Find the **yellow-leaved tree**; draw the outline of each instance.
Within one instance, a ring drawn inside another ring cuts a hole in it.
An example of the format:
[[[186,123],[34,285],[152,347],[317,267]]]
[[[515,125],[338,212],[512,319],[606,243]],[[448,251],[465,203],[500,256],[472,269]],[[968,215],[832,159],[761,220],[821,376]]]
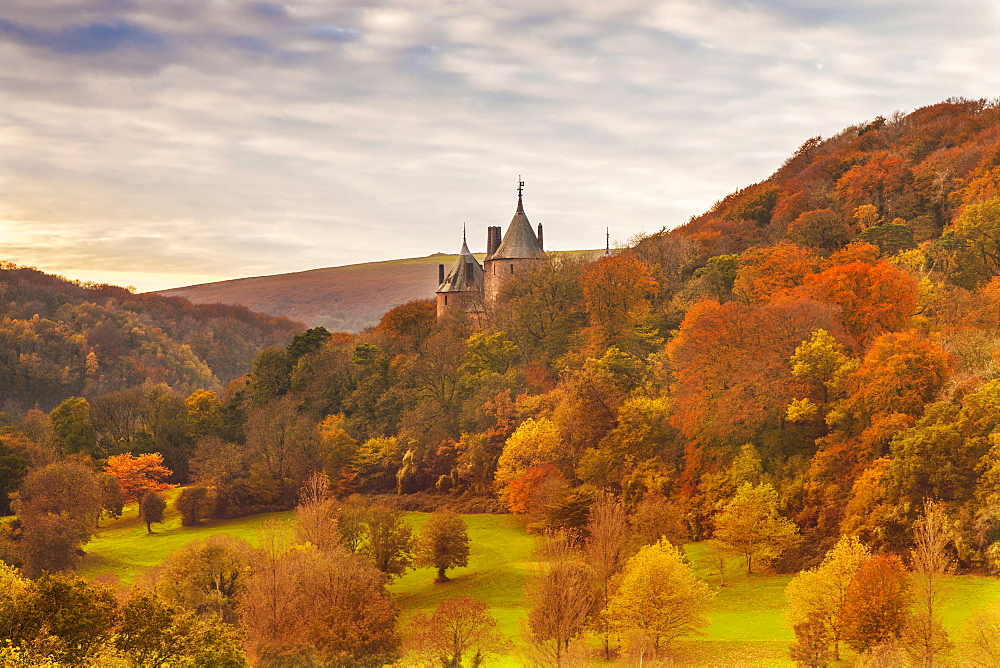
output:
[[[627,562],[618,591],[611,597],[604,614],[612,631],[635,649],[650,648],[654,654],[678,638],[699,633],[709,624],[706,612],[709,603],[714,596],[705,582],[697,579],[691,567],[684,559],[679,550],[665,539],[643,548]]]
[[[776,491],[768,482],[755,486],[745,481],[715,519],[715,537],[722,541],[734,552],[744,557],[747,575],[751,574],[754,562],[765,566],[787,549],[796,545],[802,540],[794,522],[778,514],[778,496]]]
[[[520,478],[535,469],[542,467],[554,467],[559,463],[562,449],[562,442],[555,424],[551,420],[527,418],[507,440],[503,451],[498,460],[494,481],[496,490],[514,512],[525,510],[516,508],[510,497]]]
[[[793,658],[807,663],[807,656],[823,656],[830,652],[834,658],[839,658],[839,642],[844,636],[845,626],[844,611],[849,585],[863,562],[870,556],[870,549],[853,536],[845,536],[827,553],[819,567],[802,571],[789,583],[786,592],[789,606],[786,615],[787,622],[795,630],[797,641],[792,650]]]

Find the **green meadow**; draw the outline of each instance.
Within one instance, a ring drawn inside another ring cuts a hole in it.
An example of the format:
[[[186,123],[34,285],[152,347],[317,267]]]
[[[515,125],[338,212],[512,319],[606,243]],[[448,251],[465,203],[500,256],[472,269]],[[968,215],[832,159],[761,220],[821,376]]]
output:
[[[696,572],[710,584],[716,593],[705,635],[680,642],[672,659],[676,665],[744,665],[791,666],[787,651],[795,636],[782,619],[785,605],[784,590],[792,576],[783,575],[745,575],[739,559],[732,559],[728,565],[725,588],[720,586],[718,574],[709,566],[707,546],[695,543],[684,548]],[[519,647],[521,621],[525,614],[525,582],[537,564],[533,555],[536,539],[527,533],[521,517],[510,515],[464,515],[472,542],[468,567],[449,570],[450,583],[434,583],[435,571],[429,568],[411,570],[393,582],[390,588],[402,607],[401,622],[404,628],[417,612],[431,612],[442,599],[463,594],[486,601],[504,633]],[[256,544],[261,525],[267,520],[291,525],[294,512],[264,514],[230,521],[210,521],[198,527],[181,527],[178,514],[169,509],[164,523],[154,525],[150,536],[132,507],[119,520],[107,521],[89,545],[80,572],[85,578],[116,579],[129,585],[148,567],[157,564],[188,543],[218,533],[228,533]],[[953,639],[960,638],[968,618],[980,609],[1000,601],[1000,579],[965,575],[948,578],[948,597],[943,607],[943,620]],[[408,513],[407,518],[416,532],[428,517],[424,513]],[[601,665],[595,639],[592,665]],[[851,663],[852,654],[845,647],[843,666]],[[518,665],[518,660],[512,657],[503,665]]]

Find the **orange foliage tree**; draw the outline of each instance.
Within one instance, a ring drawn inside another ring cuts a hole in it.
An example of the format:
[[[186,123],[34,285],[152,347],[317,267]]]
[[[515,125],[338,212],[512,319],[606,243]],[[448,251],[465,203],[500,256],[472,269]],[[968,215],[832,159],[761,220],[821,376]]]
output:
[[[892,155],[886,150],[874,154],[867,162],[851,167],[837,182],[836,191],[846,205],[853,207],[865,204],[874,204],[884,216],[887,212],[888,204],[893,196],[900,194],[912,177],[904,159],[898,156]]]
[[[650,313],[651,299],[655,296],[658,285],[648,265],[634,254],[626,253],[605,258],[586,266],[581,273],[580,279],[590,323],[589,333],[591,340],[598,348],[605,349],[613,345],[628,352],[634,352],[643,348],[642,343],[650,338],[650,333],[641,331]]]
[[[910,578],[902,561],[897,555],[876,555],[868,558],[860,566],[847,589],[847,598],[842,614],[846,628],[846,637],[850,645],[858,652],[864,652],[877,644],[898,639],[903,633],[909,614],[912,597]]]
[[[867,343],[880,334],[905,329],[916,306],[917,286],[914,280],[903,271],[885,262],[871,264],[863,262],[853,262],[849,264],[833,266],[820,273],[806,277],[804,291],[809,296],[815,299],[837,305],[842,308],[842,319],[847,332],[861,343]]]
[[[862,359],[858,369],[846,379],[847,395],[839,407],[841,421],[847,420],[858,428],[874,424],[878,418],[894,414],[918,416],[944,385],[951,362],[949,355],[938,344],[919,338],[913,331],[883,335],[876,339]]]
[[[814,395],[817,389],[807,379],[791,378],[789,360],[798,345],[814,331],[821,328],[839,332],[831,307],[811,300],[779,301],[762,306],[749,306],[733,302],[723,304],[707,301],[698,303],[689,311],[668,351],[677,379],[674,395],[676,406],[672,421],[686,438],[703,442],[746,442],[761,426],[780,424],[786,407],[793,398]]]
[[[751,249],[742,254],[734,285],[734,292],[742,295],[751,303],[759,304],[767,302],[801,284],[807,275],[815,273],[819,259],[813,251],[792,243],[782,242],[770,247]]]
[[[159,453],[146,453],[134,456],[130,453],[122,453],[108,458],[105,471],[116,479],[121,487],[123,497],[126,502],[137,502],[149,492],[157,492],[177,487],[162,480],[173,474],[171,470],[163,465],[163,456]]]

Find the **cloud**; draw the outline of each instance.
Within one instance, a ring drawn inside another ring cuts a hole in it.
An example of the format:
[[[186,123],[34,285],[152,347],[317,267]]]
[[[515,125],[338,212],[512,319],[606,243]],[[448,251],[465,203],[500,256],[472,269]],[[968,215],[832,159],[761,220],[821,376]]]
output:
[[[869,2],[674,0],[667,2],[456,3],[413,0],[331,3],[315,0],[282,3],[76,0],[39,4],[30,0],[7,0],[0,29],[0,195],[1,253],[15,260],[82,272],[101,267],[149,271],[160,288],[170,275],[242,276],[457,250],[462,223],[468,223],[473,247],[485,244],[478,228],[510,220],[518,173],[527,180],[526,203],[532,222],[543,222],[550,248],[601,247],[606,225],[618,239],[679,224],[733,190],[766,177],[807,137],[833,134],[845,126],[959,95],[977,98],[994,95],[1000,84],[996,10],[990,2]]]

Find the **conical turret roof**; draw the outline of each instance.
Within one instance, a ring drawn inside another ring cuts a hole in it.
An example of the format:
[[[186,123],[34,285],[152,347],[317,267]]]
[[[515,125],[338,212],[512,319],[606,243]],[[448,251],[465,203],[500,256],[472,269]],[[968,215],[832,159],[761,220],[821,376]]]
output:
[[[530,223],[523,209],[522,197],[519,191],[517,209],[499,246],[487,260],[499,259],[545,258],[546,256]]]
[[[482,290],[483,282],[483,268],[468,248],[464,233],[463,235],[463,245],[458,257],[436,292],[440,293],[449,292],[478,292]]]

